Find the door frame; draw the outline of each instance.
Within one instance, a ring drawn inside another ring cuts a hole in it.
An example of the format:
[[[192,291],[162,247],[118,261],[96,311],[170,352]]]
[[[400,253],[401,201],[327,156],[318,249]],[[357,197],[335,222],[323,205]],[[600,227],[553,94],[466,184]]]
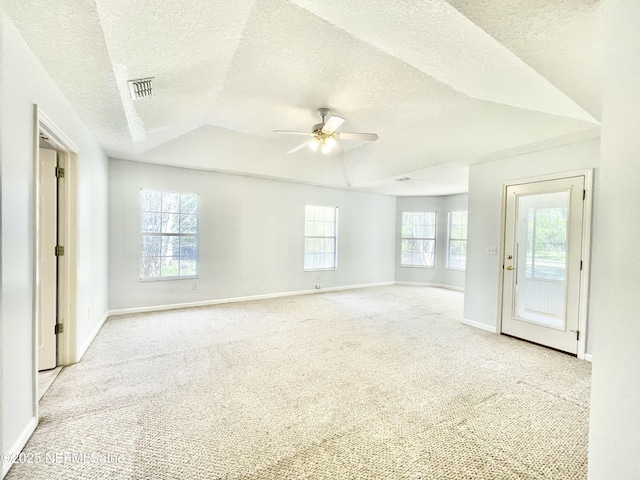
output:
[[[77,273],[78,207],[78,157],[79,149],[38,106],[34,104],[33,143],[33,226],[34,231],[33,252],[33,291],[32,320],[33,372],[34,414],[37,418],[38,390],[37,334],[40,297],[37,292],[37,280],[39,276],[38,257],[41,240],[40,222],[39,155],[39,142],[41,134],[46,136],[48,142],[56,148],[59,163],[65,170],[65,177],[58,191],[58,236],[65,249],[65,254],[58,259],[58,314],[64,325],[63,331],[57,337],[57,365],[69,365],[77,362]]]
[[[581,176],[585,177],[585,193],[582,228],[582,246],[581,251],[582,269],[580,279],[580,293],[578,317],[578,326],[580,333],[578,342],[577,359],[586,360],[586,349],[590,271],[591,232],[593,203],[593,185],[594,169],[583,169],[507,181],[502,183],[502,188],[499,255],[500,259],[498,277],[498,303],[496,325],[496,331],[499,335],[502,331],[504,266],[503,263],[505,244],[506,220],[507,188],[511,186]]]

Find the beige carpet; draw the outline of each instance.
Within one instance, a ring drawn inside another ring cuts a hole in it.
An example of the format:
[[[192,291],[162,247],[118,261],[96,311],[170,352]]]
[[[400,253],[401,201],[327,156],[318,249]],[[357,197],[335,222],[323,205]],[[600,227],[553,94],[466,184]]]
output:
[[[7,479],[431,479],[586,479],[590,365],[564,354],[460,324],[463,296],[459,292],[421,287],[390,286],[111,318],[105,325],[80,364],[64,369],[41,402],[41,423],[23,452],[42,455],[41,463],[15,464]]]

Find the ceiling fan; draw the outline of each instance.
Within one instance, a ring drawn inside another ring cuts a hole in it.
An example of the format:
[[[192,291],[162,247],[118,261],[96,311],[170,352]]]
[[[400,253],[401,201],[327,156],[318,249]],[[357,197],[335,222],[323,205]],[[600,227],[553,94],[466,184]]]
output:
[[[320,149],[322,153],[327,154],[331,152],[334,147],[338,147],[337,139],[349,140],[372,141],[378,140],[378,135],[371,133],[340,133],[336,131],[346,119],[335,115],[329,116],[330,110],[327,108],[318,108],[317,113],[322,117],[322,122],[313,126],[311,132],[286,131],[282,130],[274,130],[275,133],[279,133],[310,136],[312,138],[295,147],[286,153],[290,154],[294,153],[307,146],[314,151]],[[327,115],[330,118],[326,119]]]

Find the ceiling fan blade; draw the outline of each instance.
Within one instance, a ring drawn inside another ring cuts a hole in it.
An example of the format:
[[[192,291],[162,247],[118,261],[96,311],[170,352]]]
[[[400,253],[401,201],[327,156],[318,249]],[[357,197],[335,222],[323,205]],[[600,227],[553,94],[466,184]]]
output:
[[[323,131],[330,133],[332,133],[340,127],[345,120],[344,118],[337,116],[331,116],[326,122],[322,128]]]
[[[351,133],[345,132],[343,133],[338,133],[340,139],[347,140],[357,140],[370,141],[374,141],[378,139],[378,135],[373,133]]]
[[[309,144],[309,141],[305,141],[305,142],[295,147],[289,151],[288,150],[287,154],[291,154],[296,152],[304,148],[305,147]]]
[[[272,131],[275,133],[291,134],[296,135],[302,135],[309,136],[313,134],[308,132],[291,131],[277,130]]]

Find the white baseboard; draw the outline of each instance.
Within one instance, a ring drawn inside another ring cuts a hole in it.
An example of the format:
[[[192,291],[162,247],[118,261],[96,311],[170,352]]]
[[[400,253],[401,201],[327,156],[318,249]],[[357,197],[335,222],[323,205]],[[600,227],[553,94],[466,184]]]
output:
[[[584,355],[584,359],[585,361],[592,362],[592,354],[587,354],[585,353]]]
[[[495,326],[492,326],[482,323],[466,319],[462,319],[461,323],[462,323],[469,326],[483,330],[493,333],[497,333],[496,328]]]
[[[17,457],[20,453],[35,430],[37,426],[37,419],[35,417],[30,420],[21,433],[18,438],[10,448],[2,452],[4,454],[8,454],[12,457]],[[2,468],[1,472],[0,479],[4,478],[12,466],[12,463],[8,463],[2,462]]]
[[[462,292],[464,292],[464,288],[443,284],[430,283],[418,282],[396,281],[394,284],[404,286],[417,286],[430,287],[447,289]]]
[[[131,314],[187,308],[248,301],[311,294],[320,293],[330,291],[337,291],[395,285],[395,282],[383,282],[366,284],[342,286],[297,291],[255,295],[251,296],[237,297],[182,303],[120,309],[116,309],[108,311],[108,316]]]
[[[110,315],[110,311],[107,311],[99,322],[81,347],[79,351],[78,350],[77,361],[79,362],[95,338],[105,322]]]

